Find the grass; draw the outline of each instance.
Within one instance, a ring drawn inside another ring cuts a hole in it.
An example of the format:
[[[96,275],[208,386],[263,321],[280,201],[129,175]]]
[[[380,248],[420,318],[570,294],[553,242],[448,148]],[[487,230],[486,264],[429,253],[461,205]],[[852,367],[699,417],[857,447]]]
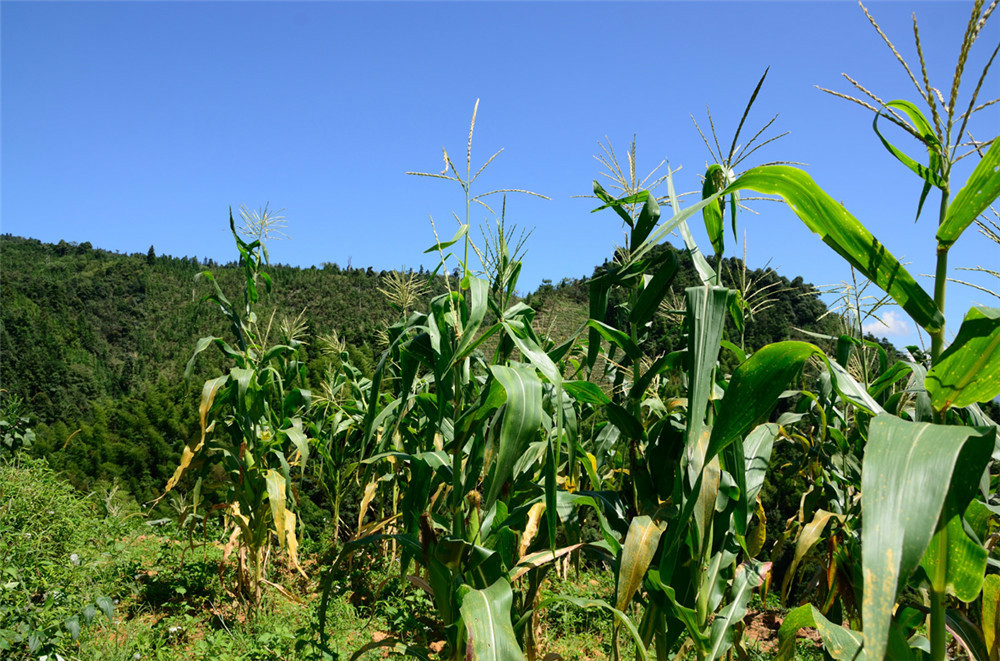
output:
[[[77,492],[41,460],[18,459],[0,466],[0,592],[0,657],[19,661],[57,654],[66,659],[81,661],[195,660],[250,661],[269,659],[323,660],[324,656],[309,643],[314,640],[318,606],[316,572],[307,581],[284,562],[276,562],[269,581],[282,586],[289,596],[269,588],[260,607],[248,610],[226,589],[236,577],[231,561],[220,575],[225,531],[207,529],[208,542],[190,548],[185,535],[170,522],[152,529],[138,513],[140,509],[117,489],[85,495]],[[338,574],[327,620],[331,651],[346,659],[367,643],[397,637],[426,649],[438,649],[444,637],[428,595],[398,577],[398,567],[374,552]],[[539,659],[552,653],[567,661],[596,661],[612,658],[610,616],[604,611],[557,603],[541,611],[538,623]],[[607,600],[614,592],[614,574],[609,568],[585,563],[580,570],[568,565],[563,576],[551,570],[542,587],[542,599],[557,595]],[[770,659],[770,650],[749,640],[744,644],[749,659]],[[809,642],[801,642],[795,658],[810,661],[822,656]],[[104,596],[111,602],[113,621],[100,612],[97,601]],[[65,622],[76,616],[83,625],[76,641]],[[392,653],[376,649],[359,658],[381,659]],[[624,641],[621,653],[632,656],[631,641]],[[304,555],[306,570],[319,547]],[[88,626],[84,614],[88,607],[96,611]],[[750,608],[773,610],[756,600]],[[32,635],[39,641],[33,652],[28,645]]]
[[[319,658],[302,641],[311,641],[317,606],[315,581],[306,581],[279,562],[269,580],[284,587],[291,599],[273,589],[266,591],[264,603],[251,614],[226,591],[234,577],[218,570],[224,549],[209,529],[209,543],[191,549],[182,539],[174,539],[171,523],[153,531],[138,514],[139,507],[104,502],[98,494],[79,494],[42,461],[21,458],[0,466],[0,658],[19,661],[57,654],[66,659],[89,660],[189,659],[236,660]],[[346,656],[392,625],[387,612],[365,615],[351,603],[349,590],[344,589],[332,600],[330,623],[331,648]],[[75,617],[82,624],[76,641],[67,621]],[[105,598],[113,620],[100,611]],[[111,496],[123,500],[120,491]],[[361,658],[380,658],[376,653]]]

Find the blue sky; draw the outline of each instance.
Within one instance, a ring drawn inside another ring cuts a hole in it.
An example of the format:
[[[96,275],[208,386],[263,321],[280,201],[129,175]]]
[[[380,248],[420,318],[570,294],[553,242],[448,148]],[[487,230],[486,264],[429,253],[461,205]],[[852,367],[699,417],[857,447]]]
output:
[[[746,101],[766,66],[771,71],[745,128],[743,141],[778,112],[770,135],[789,130],[790,135],[757,152],[745,166],[776,160],[802,162],[816,181],[858,217],[915,275],[934,271],[935,192],[918,224],[913,223],[920,183],[885,151],[871,130],[870,112],[816,90],[815,84],[850,93],[845,71],[886,99],[915,99],[915,89],[856,4],[849,2],[437,3],[255,2],[133,2],[73,3],[4,1],[0,7],[1,231],[53,242],[64,239],[119,251],[198,256],[229,262],[235,255],[227,225],[229,205],[284,209],[291,240],[271,244],[272,261],[303,266],[332,262],[357,266],[433,268],[431,215],[443,236],[455,232],[452,212],[465,213],[462,192],[454,183],[405,175],[406,170],[441,171],[443,147],[462,165],[473,104],[480,99],[473,149],[473,169],[499,148],[505,149],[477,183],[481,192],[494,188],[528,188],[551,197],[549,201],[515,195],[507,200],[507,222],[532,229],[520,289],[529,292],[544,279],[585,276],[623,240],[621,225],[609,211],[592,215],[591,182],[603,169],[593,157],[606,138],[622,157],[635,134],[641,173],[669,158],[680,191],[700,189],[699,175],[712,160],[689,115],[706,129],[708,104],[722,143],[728,145]],[[760,203],[760,216],[741,214],[738,246],[727,236],[727,254],[742,255],[745,229],[749,262],[822,286],[851,278],[847,266],[783,207]],[[933,84],[948,90],[971,2],[871,2],[869,8],[906,58],[916,63],[909,15],[916,11]],[[970,230],[952,250],[950,266],[996,266],[1000,248]],[[992,304],[987,295],[952,284],[947,308],[951,332],[973,302]],[[968,91],[1000,35],[1000,19],[985,29],[966,71]],[[979,114],[971,129],[982,140],[1000,127],[1000,106]],[[996,70],[983,85],[982,100],[999,95]],[[699,219],[691,227],[704,251],[710,249]],[[473,226],[489,219],[484,209],[473,209]],[[915,341],[913,333],[891,337],[898,345]],[[967,159],[954,178],[961,182],[973,163]],[[921,149],[897,136],[918,157]]]

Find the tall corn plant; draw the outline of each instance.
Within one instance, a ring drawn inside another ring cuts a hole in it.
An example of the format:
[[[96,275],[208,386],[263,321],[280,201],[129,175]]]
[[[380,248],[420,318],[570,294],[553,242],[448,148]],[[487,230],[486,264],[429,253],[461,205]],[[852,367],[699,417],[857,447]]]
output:
[[[401,496],[394,531],[367,535],[345,545],[341,560],[362,547],[389,538],[399,545],[403,575],[416,566],[409,580],[430,594],[447,633],[447,658],[524,659],[521,645],[532,648],[524,616],[532,612],[540,584],[538,569],[569,551],[556,548],[559,458],[575,436],[573,393],[584,398],[592,388],[565,382],[557,363],[559,356],[545,351],[532,327],[533,309],[512,299],[520,268],[518,245],[511,250],[502,220],[482,253],[468,235],[470,205],[485,201],[470,188],[483,169],[471,174],[471,147],[474,113],[464,177],[446,154],[446,174],[427,175],[459,182],[465,196],[466,218],[451,241],[438,240],[427,252],[438,252],[445,272],[455,246],[460,247],[458,283],[448,282],[449,291],[431,300],[426,310],[413,312],[388,329],[389,345],[374,371],[361,439],[378,453],[365,460],[374,486],[386,471],[397,479]],[[473,270],[470,260],[477,252],[483,263],[483,278]],[[325,582],[322,618],[331,583]],[[388,639],[379,646],[395,646],[401,643]]]
[[[202,299],[217,305],[230,326],[230,340],[212,336],[199,339],[185,375],[190,378],[197,356],[211,345],[217,347],[231,364],[224,374],[205,380],[199,409],[201,433],[197,441],[183,449],[180,462],[166,486],[164,495],[176,486],[185,472],[194,465],[200,468],[194,499],[198,504],[203,484],[207,484],[212,467],[219,466],[225,478],[221,486],[225,517],[233,528],[226,555],[237,549],[240,592],[251,608],[260,603],[266,570],[266,562],[272,539],[276,539],[294,567],[298,568],[296,518],[293,508],[293,465],[301,471],[311,452],[301,417],[312,396],[304,387],[305,367],[297,358],[301,342],[288,327],[277,343],[270,343],[271,324],[262,325],[256,314],[261,285],[269,292],[273,281],[263,269],[267,266],[267,252],[263,242],[277,219],[266,211],[256,216],[244,211],[245,230],[254,240],[244,241],[230,213],[230,227],[239,252],[243,281],[243,295],[233,302],[225,295],[212,273],[204,270],[197,277],[210,283],[214,290]]]
[[[862,224],[821,189],[800,169],[779,165],[755,167],[718,191],[707,190],[705,198],[660,226],[631,256],[625,267],[638,264],[654,243],[697,211],[717,207],[720,198],[745,190],[783,197],[799,218],[850,264],[888,293],[932,338],[931,367],[924,381],[930,400],[933,423],[904,420],[885,412],[870,394],[845,377],[841,393],[867,414],[856,421],[867,442],[862,473],[862,633],[832,624],[810,605],[790,615],[784,634],[805,623],[817,626],[834,658],[910,658],[913,654],[892,612],[900,591],[920,566],[919,580],[930,592],[929,624],[931,659],[945,657],[946,598],[951,595],[966,601],[978,598],[983,583],[986,555],[981,540],[963,518],[990,459],[995,440],[995,426],[964,426],[963,422],[988,423],[975,405],[1000,393],[1000,311],[979,307],[971,310],[952,345],[944,350],[944,297],[948,248],[1000,192],[1000,150],[995,139],[964,186],[951,198],[950,168],[959,157],[956,142],[941,134],[913,129],[931,149],[931,165],[915,167],[888,143],[891,152],[943,193],[937,236],[938,271],[933,299]],[[792,374],[818,349],[804,343],[780,343],[758,351],[737,369],[722,396],[714,424],[702,412],[703,395],[697,380],[692,380],[686,433],[695,450],[685,450],[688,461],[688,480],[701,487],[718,452],[730,446],[748,424],[767,411]],[[984,8],[981,2],[974,5],[945,119],[935,121],[951,130],[957,120],[961,128],[977,107],[972,102],[964,115],[956,113],[957,87],[967,53],[996,3]],[[915,124],[921,124],[919,110],[893,101],[883,106],[900,110]],[[709,320],[723,303],[709,304],[707,293],[700,307]],[[690,365],[708,356],[693,345]],[[723,231],[714,217],[708,226],[710,237]],[[826,361],[832,376],[838,374],[837,363]],[[759,387],[745,391],[743,385],[756,381]],[[695,507],[685,518],[697,520]]]

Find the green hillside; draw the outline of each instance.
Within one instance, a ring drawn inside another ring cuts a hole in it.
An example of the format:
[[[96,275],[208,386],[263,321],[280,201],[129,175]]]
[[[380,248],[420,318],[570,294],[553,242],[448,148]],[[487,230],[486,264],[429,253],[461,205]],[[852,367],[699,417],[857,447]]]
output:
[[[211,288],[194,277],[205,268],[212,271],[224,292],[234,295],[240,290],[238,264],[201,263],[194,257],[157,256],[153,247],[147,254],[118,254],[83,244],[50,244],[5,234],[0,239],[2,313],[0,317],[0,377],[6,397],[20,397],[37,433],[33,453],[44,456],[79,488],[92,489],[96,483],[117,481],[141,502],[156,498],[174,468],[181,447],[197,433],[197,403],[204,376],[221,370],[222,359],[209,351],[201,355],[190,383],[182,377],[197,338],[228,332],[216,305],[201,301]],[[346,344],[353,365],[369,375],[381,350],[376,332],[401,317],[382,291],[390,288],[390,273],[368,268],[270,266],[274,287],[261,306],[260,323],[277,328],[284,320],[302,325],[308,384],[316,388],[330,360],[317,350],[318,337],[334,331]],[[746,276],[773,299],[769,308],[748,321],[742,337],[730,327],[731,340],[751,350],[789,337],[794,327],[830,332],[833,318],[818,321],[827,310],[800,277],[790,280],[771,271],[749,271]],[[567,278],[554,285],[547,282],[523,299],[537,311],[535,330],[559,343],[578,330],[587,319],[588,279]],[[675,316],[665,309],[654,320],[652,329],[658,353],[678,349],[683,335]],[[679,251],[680,272],[672,285],[677,293],[699,281],[689,258]],[[427,281],[426,291],[410,307],[418,309],[445,288],[443,278],[416,273],[417,279]],[[738,259],[728,259],[722,271],[736,279],[744,267]],[[677,251],[667,243],[661,250]]]

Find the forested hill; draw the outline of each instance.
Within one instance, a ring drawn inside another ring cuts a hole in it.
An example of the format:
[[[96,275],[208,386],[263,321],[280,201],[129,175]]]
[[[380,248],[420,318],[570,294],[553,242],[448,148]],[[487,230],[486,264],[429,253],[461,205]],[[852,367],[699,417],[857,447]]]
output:
[[[216,305],[200,302],[210,290],[208,283],[195,281],[195,274],[210,268],[224,292],[234,297],[242,290],[238,264],[200,263],[196,258],[157,256],[154,251],[129,255],[63,242],[56,245],[4,234],[0,238],[0,380],[4,398],[21,397],[38,435],[33,452],[47,456],[55,468],[66,471],[78,486],[90,488],[96,481],[117,479],[141,501],[158,495],[173,468],[182,445],[197,433],[197,403],[203,380],[224,366],[220,356],[205,351],[190,385],[182,376],[197,339],[207,335],[227,336],[226,325]],[[327,360],[316,348],[316,337],[334,330],[346,343],[354,366],[369,374],[379,351],[378,332],[400,317],[380,290],[390,288],[393,274],[368,268],[344,269],[331,264],[316,269],[271,265],[274,287],[257,310],[262,323],[300,317],[305,325],[305,358],[310,380],[322,378]],[[769,292],[771,307],[748,322],[743,336],[730,328],[730,339],[751,349],[789,337],[794,327],[830,332],[831,318],[816,322],[826,309],[800,277],[790,281],[771,272],[748,271],[745,278]],[[559,340],[576,330],[587,317],[587,280],[568,278],[555,285],[547,282],[524,300],[538,311],[537,329]],[[682,337],[677,318],[667,310],[655,320],[654,339],[664,351],[678,347]],[[680,252],[681,269],[673,286],[681,300],[684,287],[698,283],[690,261]],[[416,310],[445,288],[442,278],[428,280],[426,293],[413,304]],[[722,273],[737,282],[743,265],[737,260],[727,260]]]

